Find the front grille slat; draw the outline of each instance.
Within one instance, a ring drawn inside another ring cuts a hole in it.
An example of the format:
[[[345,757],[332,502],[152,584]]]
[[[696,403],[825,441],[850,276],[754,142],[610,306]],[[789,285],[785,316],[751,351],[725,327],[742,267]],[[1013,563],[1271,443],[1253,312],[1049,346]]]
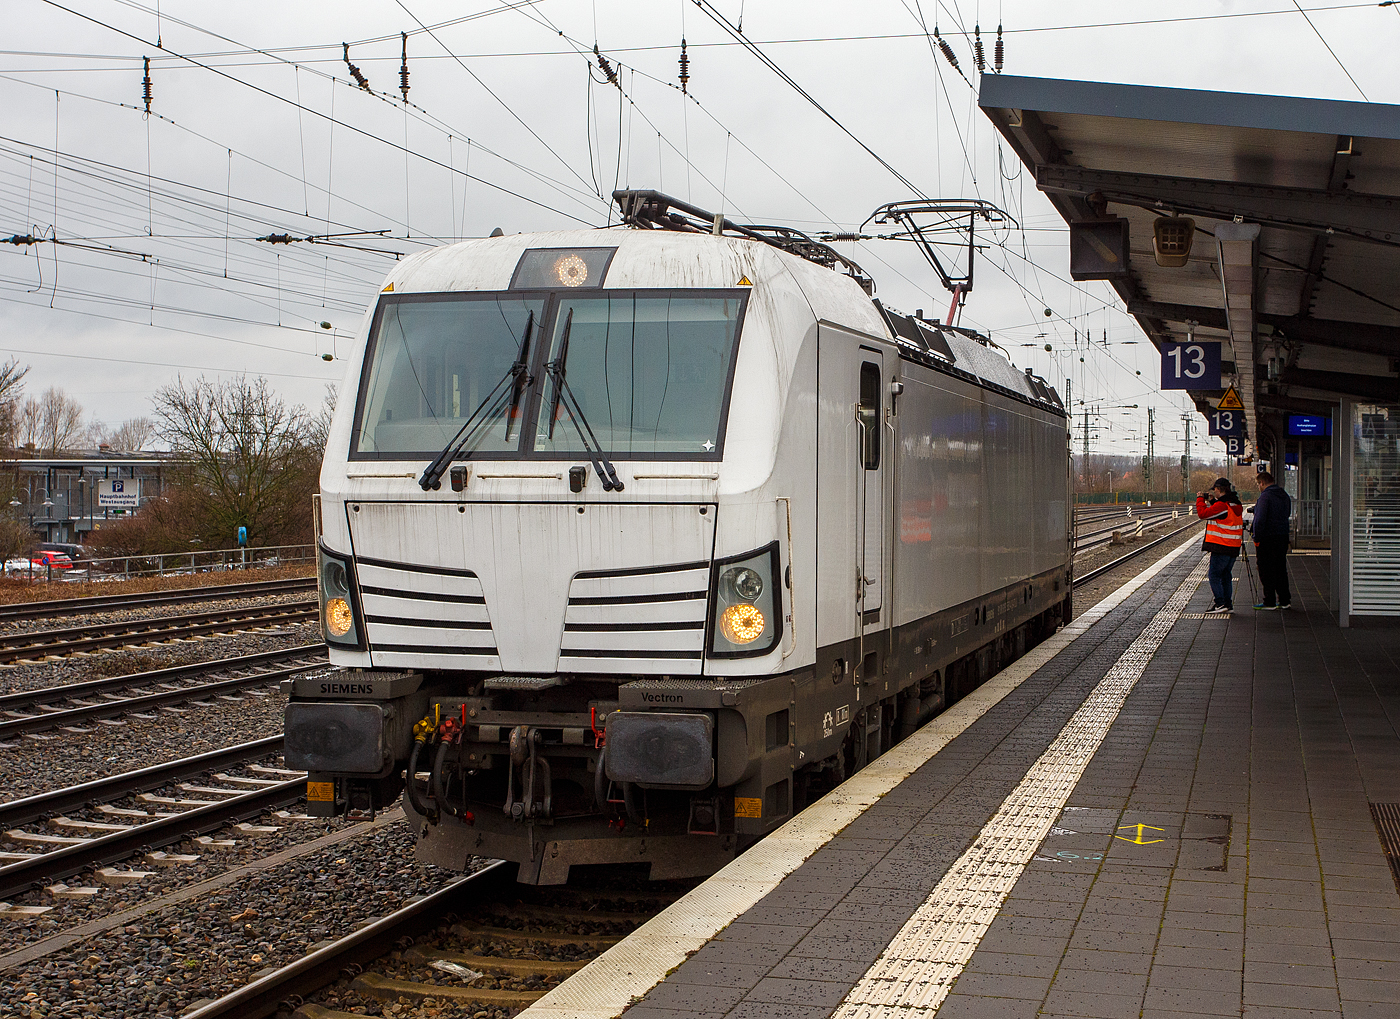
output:
[[[587,672],[642,668],[647,661],[670,673],[699,675],[703,660],[703,641],[710,570],[709,564],[692,562],[670,566],[652,566],[581,573],[571,580],[559,668]]]
[[[480,579],[472,571],[399,563],[378,559],[358,559],[356,563],[365,615],[365,627],[372,659],[382,665],[403,664],[410,656],[414,663],[428,667],[499,668],[499,654]]]

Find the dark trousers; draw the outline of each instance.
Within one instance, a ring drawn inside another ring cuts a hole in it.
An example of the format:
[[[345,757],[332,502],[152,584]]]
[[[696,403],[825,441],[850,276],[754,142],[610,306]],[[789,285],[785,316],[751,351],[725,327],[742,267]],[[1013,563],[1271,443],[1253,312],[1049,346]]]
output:
[[[1256,550],[1256,562],[1263,592],[1262,602],[1265,606],[1284,605],[1292,604],[1286,565],[1288,538],[1260,538]]]
[[[1232,570],[1238,554],[1211,551],[1208,572],[1208,578],[1216,605],[1223,605],[1233,607]]]

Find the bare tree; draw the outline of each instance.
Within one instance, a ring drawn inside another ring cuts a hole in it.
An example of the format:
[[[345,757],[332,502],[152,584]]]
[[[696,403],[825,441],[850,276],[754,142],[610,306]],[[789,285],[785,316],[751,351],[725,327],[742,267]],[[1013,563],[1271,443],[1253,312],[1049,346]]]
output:
[[[18,443],[33,450],[37,450],[42,430],[43,408],[38,398],[30,397],[17,407],[17,429]]]
[[[247,526],[250,544],[283,535],[298,515],[309,518],[309,497],[301,464],[308,459],[310,423],[302,407],[290,407],[268,389],[265,379],[242,376],[225,381],[179,380],[158,390],[153,398],[157,433],[167,441],[181,463],[179,483],[198,490],[205,496],[207,541],[231,542],[239,526]]]
[[[94,417],[83,430],[79,442],[80,447],[87,449],[98,449],[104,444],[110,444],[113,433],[106,423]]]
[[[0,562],[18,558],[32,551],[37,545],[37,536],[28,525],[20,521],[11,519],[0,519]]]
[[[28,366],[19,366],[17,360],[11,359],[0,366],[0,449],[14,449],[18,441],[18,428],[23,382],[29,370]]]
[[[43,394],[39,401],[41,414],[37,447],[53,454],[73,448],[82,431],[83,408],[77,400],[69,396],[61,388],[50,386]]]
[[[123,422],[110,436],[107,441],[116,450],[132,452],[147,449],[156,435],[156,424],[148,417],[137,417]]]

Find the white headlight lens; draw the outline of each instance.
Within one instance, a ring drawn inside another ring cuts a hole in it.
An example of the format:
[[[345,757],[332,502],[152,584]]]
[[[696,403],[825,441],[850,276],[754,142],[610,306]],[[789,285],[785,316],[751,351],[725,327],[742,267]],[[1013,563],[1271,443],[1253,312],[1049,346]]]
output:
[[[558,259],[554,264],[554,272],[557,279],[560,284],[567,287],[577,287],[586,283],[589,275],[587,262],[576,254],[568,254]]]
[[[763,580],[755,570],[745,567],[728,569],[724,574],[722,579],[739,598],[751,602],[755,601],[762,595],[764,588]]]

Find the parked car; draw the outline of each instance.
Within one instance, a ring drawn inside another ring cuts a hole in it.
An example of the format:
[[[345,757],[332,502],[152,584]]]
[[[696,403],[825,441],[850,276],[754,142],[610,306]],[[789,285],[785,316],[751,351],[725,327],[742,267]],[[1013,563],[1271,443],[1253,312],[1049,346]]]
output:
[[[74,562],[68,555],[62,552],[42,548],[31,554],[30,561],[37,568],[51,568],[57,570],[68,570],[74,568]]]
[[[43,542],[38,545],[38,550],[62,553],[68,557],[72,562],[77,563],[84,561],[90,558],[85,546],[77,543],[55,542]]]

